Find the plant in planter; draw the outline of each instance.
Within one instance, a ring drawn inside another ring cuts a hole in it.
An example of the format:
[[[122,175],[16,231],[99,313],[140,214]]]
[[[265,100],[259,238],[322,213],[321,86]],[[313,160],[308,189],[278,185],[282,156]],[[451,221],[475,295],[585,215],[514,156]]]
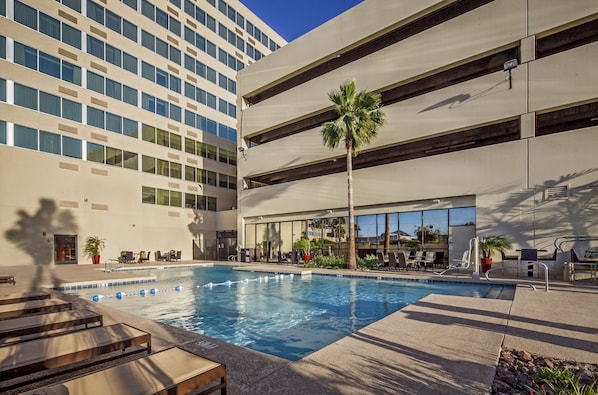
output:
[[[84,255],[92,260],[93,264],[99,264],[100,260],[100,255],[101,251],[105,248],[105,240],[97,236],[90,236],[86,238],[84,250]]]
[[[490,269],[492,262],[492,257],[495,252],[500,252],[504,253],[508,249],[512,248],[512,244],[506,235],[492,235],[479,239],[479,249],[481,256],[481,269],[482,273]]]
[[[301,251],[303,255],[304,262],[307,263],[309,262],[311,258],[310,254],[311,248],[311,244],[309,239],[302,237],[302,238],[298,240],[293,244],[293,248],[296,250]]]

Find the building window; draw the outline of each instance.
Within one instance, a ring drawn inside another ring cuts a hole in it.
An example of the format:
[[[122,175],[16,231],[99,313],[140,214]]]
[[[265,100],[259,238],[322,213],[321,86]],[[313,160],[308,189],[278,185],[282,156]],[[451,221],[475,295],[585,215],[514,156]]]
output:
[[[61,152],[60,135],[44,131],[39,131],[39,147],[40,151],[60,155]]]
[[[65,136],[62,136],[62,152],[63,156],[71,157],[73,158],[82,159],[82,144],[80,140]]]
[[[154,188],[143,186],[142,189],[142,203],[155,204],[156,204],[156,189]]]
[[[37,131],[36,129],[14,124],[14,146],[17,147],[25,148],[34,150],[38,150],[38,140]]]
[[[89,142],[87,142],[87,160],[90,161],[100,163],[105,163],[104,150],[104,146],[102,145],[97,144]]]
[[[145,172],[155,174],[156,172],[156,159],[152,157],[143,155],[142,158],[142,171]]]

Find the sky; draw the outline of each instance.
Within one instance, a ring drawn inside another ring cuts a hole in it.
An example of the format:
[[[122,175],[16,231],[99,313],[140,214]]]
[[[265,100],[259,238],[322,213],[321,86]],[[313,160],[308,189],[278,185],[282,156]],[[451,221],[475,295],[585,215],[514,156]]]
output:
[[[289,42],[299,37],[350,8],[361,2],[363,0],[239,0],[242,3],[280,35]]]

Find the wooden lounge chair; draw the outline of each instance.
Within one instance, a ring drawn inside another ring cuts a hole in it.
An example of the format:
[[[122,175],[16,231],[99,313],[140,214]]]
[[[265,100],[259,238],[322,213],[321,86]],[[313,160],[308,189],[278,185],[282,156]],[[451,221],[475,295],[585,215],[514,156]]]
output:
[[[43,300],[35,300],[18,303],[0,305],[0,317],[1,319],[18,317],[30,314],[49,312],[55,312],[72,309],[72,303],[57,299],[45,299]]]
[[[16,285],[16,282],[14,276],[10,275],[0,275],[0,283],[8,283],[14,285],[12,286]]]
[[[115,351],[146,344],[146,349],[136,350],[135,352],[144,351],[151,352],[151,335],[126,324],[116,324],[104,327],[96,327],[85,330],[14,344],[0,348],[0,381],[22,375],[41,371],[47,369],[61,367]],[[91,361],[88,366],[94,363]]]
[[[10,304],[24,302],[33,300],[37,300],[50,299],[51,295],[49,293],[38,291],[31,291],[33,292],[17,293],[6,294],[0,296],[0,305]]]
[[[74,328],[87,329],[92,324],[103,325],[102,315],[93,312],[88,310],[83,309],[81,310],[72,310],[53,313],[33,315],[5,320],[1,322],[0,329],[0,344],[7,344],[17,341],[30,340],[34,338],[43,336],[45,333],[62,329]]]
[[[205,389],[199,394],[210,394],[219,390],[222,395],[226,394],[226,369],[224,365],[204,358],[187,351],[174,347],[151,355],[146,357],[115,366],[68,381],[27,392],[21,395],[48,394],[80,394],[91,395],[118,394],[185,394],[201,388]]]

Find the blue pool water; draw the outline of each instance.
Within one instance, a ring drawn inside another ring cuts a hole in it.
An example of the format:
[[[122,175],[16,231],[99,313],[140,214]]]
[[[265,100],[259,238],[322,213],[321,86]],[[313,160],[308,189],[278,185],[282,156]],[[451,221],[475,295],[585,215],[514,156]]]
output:
[[[491,297],[512,298],[514,289],[486,284],[461,284],[455,283],[384,280],[316,275],[277,276],[273,274],[236,271],[224,266],[213,266],[148,271],[148,275],[157,276],[157,282],[64,291],[89,300],[99,299],[99,303],[227,342],[291,360],[297,360],[432,293],[479,297]]]

